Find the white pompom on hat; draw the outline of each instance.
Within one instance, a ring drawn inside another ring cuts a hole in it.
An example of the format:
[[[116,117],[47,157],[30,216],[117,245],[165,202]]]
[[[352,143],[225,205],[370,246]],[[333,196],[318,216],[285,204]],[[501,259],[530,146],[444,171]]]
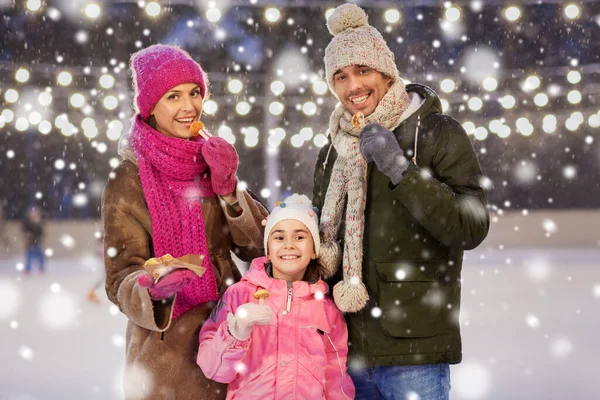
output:
[[[291,219],[297,220],[304,224],[308,229],[313,239],[316,254],[319,255],[321,241],[320,243],[318,216],[317,215],[318,210],[312,204],[310,199],[305,195],[301,195],[296,193],[288,197],[283,201],[277,203],[277,205],[268,217],[262,222],[265,226],[264,237],[264,246],[265,252],[268,256],[268,248],[267,244],[270,233],[274,226],[282,220]]]
[[[368,17],[363,9],[354,4],[346,3],[337,7],[327,21],[327,26],[333,38],[325,50],[324,60],[327,83],[331,92],[337,97],[334,87],[333,75],[339,70],[352,65],[364,65],[372,68],[382,73],[402,85],[404,90],[404,83],[400,78],[393,54],[379,31],[368,24]]]
[[[343,4],[336,8],[327,21],[327,26],[331,34],[335,36],[349,28],[357,28],[363,26],[368,25],[368,17],[362,9],[354,4]]]

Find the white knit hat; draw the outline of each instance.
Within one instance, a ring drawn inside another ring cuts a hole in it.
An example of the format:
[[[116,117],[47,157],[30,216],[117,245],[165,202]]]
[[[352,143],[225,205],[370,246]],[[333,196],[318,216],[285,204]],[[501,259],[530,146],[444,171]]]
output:
[[[368,24],[368,17],[362,9],[355,4],[347,3],[337,7],[327,21],[327,26],[333,38],[325,50],[324,60],[327,83],[331,92],[337,97],[334,87],[333,75],[339,70],[352,65],[364,65],[372,68],[391,78],[396,82],[404,86],[395,63],[393,54],[379,31]]]
[[[264,248],[266,253],[268,253],[267,241],[272,228],[279,222],[283,220],[290,219],[298,220],[306,226],[312,235],[316,254],[319,254],[320,246],[319,226],[317,214],[318,210],[312,204],[310,200],[307,196],[296,193],[288,197],[282,202],[278,202],[276,207],[267,218],[262,222],[265,226],[264,237]]]

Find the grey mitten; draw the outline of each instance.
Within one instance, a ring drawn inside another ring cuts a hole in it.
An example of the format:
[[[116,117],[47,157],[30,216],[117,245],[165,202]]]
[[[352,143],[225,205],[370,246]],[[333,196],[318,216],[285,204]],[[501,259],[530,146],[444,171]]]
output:
[[[230,312],[227,316],[229,331],[234,338],[240,341],[244,341],[248,339],[255,324],[259,324],[264,325],[269,323],[272,318],[272,310],[270,306],[253,303],[246,303],[237,308],[235,315]]]
[[[372,161],[376,164],[377,168],[387,176],[394,185],[398,185],[409,164],[402,151],[393,132],[376,123],[370,123],[364,127],[360,135],[359,140],[360,152],[368,163]]]

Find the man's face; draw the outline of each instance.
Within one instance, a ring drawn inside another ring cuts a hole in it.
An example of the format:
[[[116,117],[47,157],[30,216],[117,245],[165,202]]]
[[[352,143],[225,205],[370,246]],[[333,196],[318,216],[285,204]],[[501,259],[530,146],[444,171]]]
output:
[[[334,88],[339,99],[346,110],[353,114],[360,111],[366,116],[369,116],[376,108],[381,100],[387,92],[392,83],[392,78],[386,76],[370,67],[359,65],[352,65],[337,71],[334,75]]]

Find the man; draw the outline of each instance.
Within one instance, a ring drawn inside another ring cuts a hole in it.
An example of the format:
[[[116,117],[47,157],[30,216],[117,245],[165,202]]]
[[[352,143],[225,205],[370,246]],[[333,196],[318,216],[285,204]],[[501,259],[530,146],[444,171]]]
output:
[[[481,184],[482,173],[473,147],[461,124],[442,113],[440,100],[432,89],[415,83],[405,87],[399,75],[393,56],[380,33],[368,24],[365,12],[354,4],[345,4],[338,7],[328,20],[328,27],[334,37],[326,49],[324,58],[326,77],[330,89],[340,102],[331,115],[329,128],[331,143],[321,150],[315,168],[313,202],[322,211],[321,228],[323,239],[320,256],[323,264],[333,276],[333,296],[339,308],[346,312],[350,345],[350,374],[355,382],[357,399],[448,399],[450,387],[449,364],[460,363],[462,356],[458,317],[459,313],[463,251],[476,248],[487,235],[489,224],[486,194]],[[353,121],[353,117],[358,111],[364,115],[364,122]]]

